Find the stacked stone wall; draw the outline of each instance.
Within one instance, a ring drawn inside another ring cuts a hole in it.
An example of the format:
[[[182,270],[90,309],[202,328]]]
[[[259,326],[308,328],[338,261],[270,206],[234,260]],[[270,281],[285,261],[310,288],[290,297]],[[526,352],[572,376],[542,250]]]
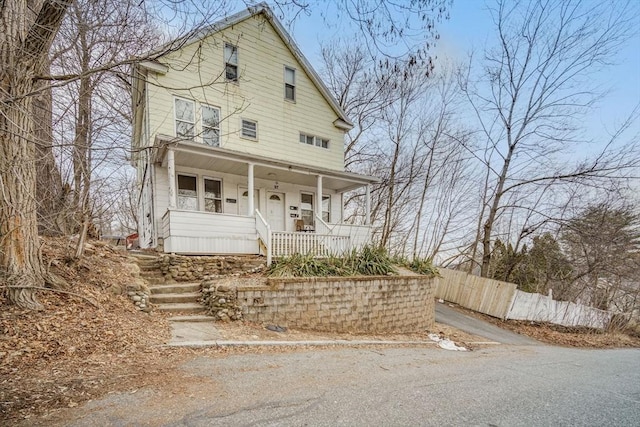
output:
[[[222,276],[239,275],[263,271],[267,267],[264,258],[252,256],[191,256],[171,255],[167,254],[160,257],[159,265],[161,271],[166,279],[173,280],[180,282],[190,282],[208,280]]]

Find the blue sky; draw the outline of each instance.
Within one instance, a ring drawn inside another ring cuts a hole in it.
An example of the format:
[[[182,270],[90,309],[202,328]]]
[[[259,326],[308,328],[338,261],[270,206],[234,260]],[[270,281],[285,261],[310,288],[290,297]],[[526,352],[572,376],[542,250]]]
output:
[[[625,118],[640,101],[640,31],[631,38],[627,45],[613,56],[613,61],[617,64],[594,76],[600,86],[609,89],[608,95],[595,108],[593,112],[585,121],[585,127],[595,139],[606,138],[605,128],[611,130]],[[482,47],[494,37],[494,29],[484,0],[455,0],[450,12],[450,19],[439,25],[440,40],[435,51],[438,58],[449,57],[460,60],[466,60],[468,52],[474,51],[479,52]],[[335,11],[330,1],[324,2],[320,0],[313,8],[310,16],[299,15],[293,26],[289,28],[292,35],[307,58],[318,68],[320,63],[320,44],[342,35],[348,34],[349,30],[344,28],[346,24],[335,18]],[[640,123],[636,123],[634,130],[640,133]],[[638,18],[637,28],[640,29],[640,18]],[[615,5],[617,1],[613,0],[611,4]],[[323,16],[328,16],[328,22]]]

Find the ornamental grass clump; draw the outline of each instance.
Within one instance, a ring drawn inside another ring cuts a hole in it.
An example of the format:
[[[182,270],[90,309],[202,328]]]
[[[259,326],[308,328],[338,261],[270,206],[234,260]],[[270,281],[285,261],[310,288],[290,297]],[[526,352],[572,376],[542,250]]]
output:
[[[266,274],[272,277],[343,277],[361,275],[388,275],[397,273],[391,260],[384,249],[366,246],[359,251],[353,251],[343,257],[333,256],[322,258],[317,258],[310,254],[295,254],[289,257],[283,257],[274,262]]]

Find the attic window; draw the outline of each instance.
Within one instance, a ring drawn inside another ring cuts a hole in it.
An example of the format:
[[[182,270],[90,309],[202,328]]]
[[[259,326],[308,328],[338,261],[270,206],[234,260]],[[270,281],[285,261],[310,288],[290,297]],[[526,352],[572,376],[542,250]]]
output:
[[[250,120],[242,119],[241,136],[245,138],[256,140],[257,140],[257,122]]]
[[[284,72],[285,92],[285,99],[292,101],[295,101],[295,69],[285,66]]]
[[[227,81],[238,82],[238,53],[237,46],[227,43],[225,43],[224,48],[225,72],[225,77]]]

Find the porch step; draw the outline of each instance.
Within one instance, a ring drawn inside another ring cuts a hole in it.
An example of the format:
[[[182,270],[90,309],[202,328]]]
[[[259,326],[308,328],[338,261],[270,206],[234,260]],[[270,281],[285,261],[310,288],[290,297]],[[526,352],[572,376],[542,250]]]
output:
[[[196,303],[201,296],[200,292],[190,292],[188,293],[172,293],[154,294],[152,293],[149,299],[151,303],[158,304],[183,303]],[[203,306],[197,304],[201,307]]]
[[[143,253],[132,251],[128,251],[128,255],[133,257],[142,262],[151,261],[155,261],[159,259],[159,257],[157,254],[149,253]]]
[[[205,309],[203,305],[196,303],[167,303],[158,305],[157,308],[159,311],[173,313],[197,314],[204,313]]]
[[[171,294],[190,293],[199,292],[201,285],[198,283],[178,283],[174,284],[167,284],[163,285],[153,286],[150,289],[152,295],[167,294]]]

